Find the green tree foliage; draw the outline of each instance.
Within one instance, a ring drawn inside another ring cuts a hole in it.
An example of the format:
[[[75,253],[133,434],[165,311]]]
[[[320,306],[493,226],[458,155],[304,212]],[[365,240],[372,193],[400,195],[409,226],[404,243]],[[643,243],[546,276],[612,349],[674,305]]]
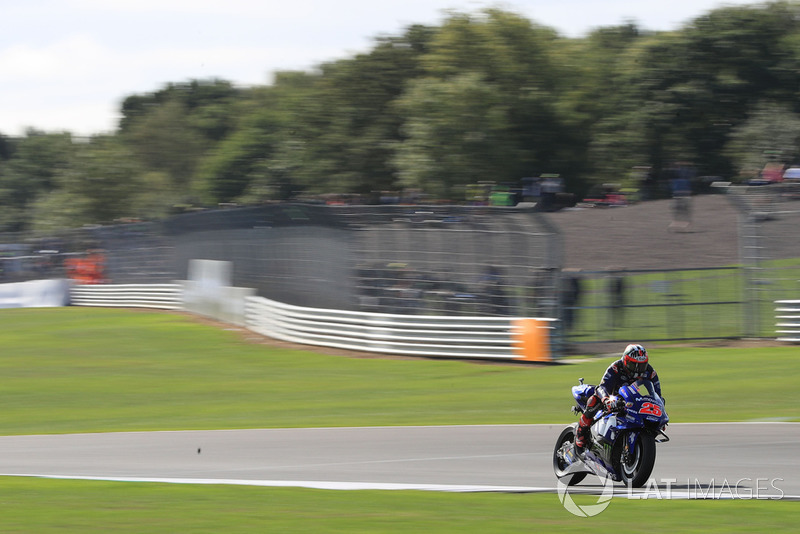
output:
[[[197,162],[203,153],[204,143],[200,133],[193,128],[185,104],[175,100],[169,100],[150,113],[144,116],[130,127],[125,136],[126,144],[136,153],[137,159],[150,171],[167,173],[175,187],[184,189],[190,186]]]
[[[395,104],[407,85],[421,74],[420,58],[427,48],[433,31],[423,26],[412,26],[403,36],[380,38],[371,52],[324,65],[312,91],[293,104],[293,126],[289,136],[290,146],[280,153],[284,156],[287,151],[294,155],[293,173],[301,190],[317,193],[356,193],[369,195],[374,192],[397,187],[395,172],[391,164],[395,148],[401,138],[400,131],[404,118]]]
[[[11,158],[13,153],[13,140],[1,134],[0,135],[0,162],[7,160]]]
[[[196,203],[201,186],[197,180],[198,170],[210,151],[235,130],[242,91],[235,88],[228,82],[217,80],[193,81],[180,84],[169,84],[163,89],[152,94],[127,97],[123,103],[119,135],[132,151],[145,172],[150,173],[150,183],[154,187],[162,186],[161,198],[167,198],[174,205],[190,205]],[[162,209],[155,212],[169,211],[169,206],[162,202]]]
[[[616,113],[608,113],[599,121],[592,136],[593,151],[589,157],[599,163],[605,154],[606,164],[598,163],[601,172],[607,175],[624,172],[631,164],[650,165],[657,175],[677,160],[692,160],[702,173],[729,176],[735,172],[734,164],[725,148],[734,129],[747,119],[750,110],[762,100],[794,102],[798,78],[798,53],[787,44],[798,41],[798,6],[794,3],[778,2],[773,4],[718,9],[696,20],[681,31],[651,36],[635,42],[623,57],[619,72],[622,80]]]
[[[557,101],[560,90],[559,68],[553,62],[557,36],[552,30],[538,26],[515,14],[493,9],[475,15],[451,14],[429,44],[429,51],[422,59],[426,76],[462,86],[468,80],[485,84],[483,94],[487,100],[481,104],[487,116],[478,123],[491,123],[494,130],[480,140],[482,153],[495,155],[481,167],[493,167],[492,172],[482,173],[485,179],[500,181],[514,181],[534,173],[557,172],[572,160],[563,123],[557,114]],[[417,84],[412,84],[409,93],[404,96],[405,109],[413,114],[406,120],[419,125],[419,113],[426,105],[409,106],[409,100],[419,96]],[[397,162],[409,161],[408,153],[418,142],[411,137],[401,150],[406,155]],[[472,121],[477,108],[473,106],[466,117],[449,117],[452,123]],[[430,110],[435,115],[462,113],[458,107],[454,106],[448,111]],[[406,132],[413,137],[419,130],[409,124]],[[467,155],[451,153],[450,160]],[[423,153],[417,160],[432,159]],[[431,84],[425,80],[420,80],[421,84]],[[464,146],[471,151],[476,147]]]
[[[761,102],[754,107],[746,120],[731,131],[726,152],[735,166],[742,180],[756,177],[766,164],[775,161],[786,163],[800,162],[800,114],[794,112],[790,105],[771,102]]]
[[[621,160],[619,156],[622,148],[633,149],[634,153],[641,153],[634,145],[640,141],[640,127],[624,115],[630,103],[622,96],[628,84],[621,66],[626,60],[626,56],[643,40],[649,37],[633,24],[597,29],[585,38],[560,41],[554,52],[554,62],[558,69],[559,87],[556,104],[558,116],[563,123],[564,140],[558,144],[557,150],[568,153],[559,166],[558,171],[573,178],[568,184],[573,193],[581,195],[592,185],[591,179],[597,175],[604,176],[611,181],[619,181],[615,176],[641,161],[639,156]],[[604,136],[604,121],[612,121],[611,137]],[[616,154],[612,159],[608,154]]]
[[[53,177],[58,186],[38,197],[33,206],[33,228],[41,232],[54,231],[60,228],[81,226],[87,224],[108,224],[121,217],[140,217],[141,206],[138,197],[149,195],[144,186],[143,175],[130,150],[120,144],[118,139],[111,137],[96,137],[87,142],[74,145],[74,150],[70,162]]]
[[[301,194],[350,193],[368,196],[380,191],[414,188],[447,200],[462,200],[462,187],[475,181],[516,182],[522,177],[554,172],[565,177],[568,190],[580,195],[597,182],[624,182],[634,167],[648,167],[656,180],[666,180],[675,161],[689,161],[703,174],[733,177],[750,175],[769,158],[796,164],[800,154],[800,3],[792,1],[718,8],[672,32],[648,32],[632,24],[597,29],[581,39],[566,38],[517,14],[495,8],[472,13],[450,12],[439,26],[410,26],[399,35],[377,37],[370,51],[321,65],[311,72],[276,72],[274,84],[242,89],[222,80],[198,80],[170,84],[152,93],[130,96],[123,101],[118,132],[112,136],[76,142],[68,133],[30,132],[23,138],[0,138],[0,230],[104,222],[120,217],[162,217],[179,206],[213,206],[221,202],[251,203],[294,198]]]
[[[10,150],[14,155],[0,165],[0,227],[0,231],[20,231],[26,229],[31,224],[31,214],[29,208],[38,196],[46,194],[57,186],[56,177],[69,167],[75,146],[70,133],[47,133],[29,129],[24,138],[18,139]]]
[[[399,104],[407,119],[404,128],[406,139],[400,146],[394,161],[399,170],[401,184],[406,187],[424,190],[441,199],[463,198],[464,185],[504,176],[508,162],[513,162],[511,151],[514,142],[508,117],[508,109],[497,87],[487,82],[478,73],[467,73],[440,80],[428,78],[417,79]]]
[[[322,65],[317,73],[277,72],[273,86],[253,91],[249,96],[247,116],[243,118],[237,131],[218,146],[204,164],[201,174],[208,200],[218,202],[253,202],[288,199],[303,193],[355,193],[369,195],[373,192],[396,187],[396,177],[391,162],[403,119],[393,103],[402,95],[406,84],[421,73],[418,59],[425,50],[432,31],[424,26],[412,26],[402,36],[379,38],[370,53]]]
[[[183,83],[172,83],[157,92],[141,95],[131,95],[123,101],[121,108],[120,132],[124,133],[130,130],[137,122],[168,102],[179,102],[191,118],[193,125],[204,138],[211,140],[218,141],[225,137],[234,126],[235,118],[230,112],[230,105],[241,96],[242,91],[237,89],[228,81],[213,79],[209,80],[193,80]]]
[[[203,198],[209,203],[240,201],[253,202],[288,199],[299,186],[294,170],[304,162],[304,156],[295,157],[295,153],[302,151],[302,132],[313,124],[314,114],[303,115],[305,103],[315,103],[315,88],[319,75],[296,72],[282,72],[275,75],[275,82],[272,86],[251,91],[242,106],[242,117],[234,132],[215,146],[201,164],[198,175]]]

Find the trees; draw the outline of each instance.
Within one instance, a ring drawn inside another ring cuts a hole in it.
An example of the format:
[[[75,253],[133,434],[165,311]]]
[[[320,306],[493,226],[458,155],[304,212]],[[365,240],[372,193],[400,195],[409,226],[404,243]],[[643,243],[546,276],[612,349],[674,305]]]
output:
[[[197,176],[198,184],[204,200],[209,203],[241,201],[287,200],[299,186],[297,178],[289,173],[303,158],[294,156],[299,147],[296,138],[306,125],[300,113],[302,104],[313,93],[318,75],[303,73],[285,72],[276,74],[274,86],[252,90],[246,94],[247,100],[237,103],[241,111],[240,119],[232,133],[213,147],[201,163]]]
[[[558,67],[559,88],[556,103],[558,116],[562,119],[565,138],[558,149],[565,152],[564,146],[569,147],[562,172],[573,177],[570,189],[581,196],[591,187],[592,180],[617,182],[632,166],[640,164],[643,147],[635,146],[642,142],[642,126],[647,122],[647,118],[631,116],[631,112],[640,111],[635,102],[625,96],[629,85],[628,68],[637,69],[636,63],[627,57],[651,36],[633,24],[596,29],[584,38],[560,42],[553,61]]]
[[[395,188],[396,181],[391,162],[394,147],[399,140],[401,119],[393,103],[402,93],[406,83],[420,74],[418,58],[425,51],[431,31],[423,26],[412,26],[401,36],[377,38],[375,47],[367,53],[321,65],[317,73],[277,72],[273,86],[250,91],[241,107],[248,111],[238,123],[235,131],[215,147],[202,165],[199,174],[208,202],[284,200],[302,193],[348,193],[369,194],[376,190]]]
[[[755,105],[749,114],[748,118],[731,131],[725,153],[731,159],[741,180],[758,177],[758,173],[771,161],[778,161],[784,163],[794,163],[800,161],[800,114],[794,112],[788,104],[778,104],[769,100]]]
[[[702,174],[732,176],[736,163],[726,148],[732,135],[761,101],[767,100],[796,107],[795,98],[800,57],[790,44],[798,41],[797,5],[790,3],[778,2],[758,6],[721,8],[695,20],[681,31],[650,36],[634,43],[622,57],[625,63],[619,70],[623,82],[619,94],[617,112],[608,114],[599,120],[593,134],[591,159],[599,163],[598,170],[607,177],[624,171],[634,164],[651,166],[658,176],[676,160],[693,161]]]
[[[53,178],[56,186],[38,197],[32,207],[31,228],[42,233],[56,231],[61,228],[79,227],[88,224],[108,224],[121,217],[141,217],[151,205],[150,191],[145,187],[146,183],[132,153],[114,137],[101,136],[75,145],[68,165],[60,169]],[[149,200],[146,207],[141,198]]]
[[[124,99],[118,133],[80,141],[65,133],[30,132],[23,138],[0,138],[0,230],[24,230],[34,226],[106,222],[120,216],[160,218],[181,206],[213,206],[221,202],[247,203],[292,199],[303,193],[349,193],[369,196],[378,191],[414,188],[449,201],[463,200],[463,186],[479,181],[516,182],[522,177],[554,172],[564,177],[568,191],[580,195],[595,183],[624,181],[634,166],[650,167],[655,178],[664,180],[675,161],[691,161],[702,174],[732,177],[763,164],[765,148],[788,164],[799,157],[800,7],[794,1],[717,9],[673,32],[651,33],[629,24],[599,29],[580,39],[568,39],[515,13],[493,8],[473,13],[450,12],[440,26],[411,25],[398,35],[377,37],[369,51],[322,65],[310,72],[277,72],[273,85],[243,89],[223,80],[190,80]]]
[[[22,231],[31,225],[32,215],[29,208],[37,197],[47,193],[57,186],[56,177],[69,167],[74,147],[72,136],[68,133],[47,133],[31,129],[27,131],[26,136],[11,143],[13,147],[9,152],[13,152],[10,158],[4,162],[0,169],[0,231]]]
[[[169,199],[172,205],[184,205],[199,204],[202,187],[197,181],[198,170],[210,151],[234,130],[238,117],[238,105],[243,91],[234,88],[230,82],[213,79],[209,80],[194,80],[179,84],[169,84],[161,90],[147,95],[136,95],[126,98],[122,105],[122,116],[119,135],[124,145],[130,149],[144,172],[149,173],[152,186],[161,188],[161,199]],[[162,202],[161,216],[169,211],[168,203]]]
[[[432,38],[427,52],[421,59],[425,75],[411,82],[398,103],[404,116],[403,139],[393,159],[404,184],[434,188],[438,194],[452,195],[454,185],[470,183],[477,180],[516,181],[535,172],[559,172],[569,165],[570,156],[563,146],[566,136],[556,105],[559,84],[558,69],[554,66],[552,53],[556,43],[556,34],[551,30],[537,26],[516,14],[490,9],[475,16],[453,13]]]
[[[421,74],[420,59],[427,49],[433,31],[423,26],[411,26],[402,36],[377,38],[375,47],[368,53],[323,65],[313,88],[300,99],[292,101],[294,124],[282,154],[295,154],[292,173],[303,190],[316,193],[352,193],[369,195],[376,191],[396,188],[398,184],[392,162],[395,147],[401,138],[402,112],[395,104],[408,84]]]
[[[498,88],[475,73],[466,73],[443,80],[424,78],[415,81],[397,104],[407,119],[402,129],[406,139],[398,148],[393,162],[399,170],[400,184],[406,187],[423,190],[441,199],[464,198],[464,186],[483,180],[504,180],[509,176],[508,163],[514,161],[512,156],[514,141],[508,116],[508,109]]]

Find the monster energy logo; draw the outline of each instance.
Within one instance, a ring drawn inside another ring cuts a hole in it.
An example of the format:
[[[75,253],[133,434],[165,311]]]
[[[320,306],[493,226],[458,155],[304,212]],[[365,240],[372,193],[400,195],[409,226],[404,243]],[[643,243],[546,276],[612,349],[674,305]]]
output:
[[[612,445],[611,444],[606,442],[601,442],[603,443],[597,443],[596,446],[596,450],[599,452],[607,454],[605,455],[610,455],[612,449]]]

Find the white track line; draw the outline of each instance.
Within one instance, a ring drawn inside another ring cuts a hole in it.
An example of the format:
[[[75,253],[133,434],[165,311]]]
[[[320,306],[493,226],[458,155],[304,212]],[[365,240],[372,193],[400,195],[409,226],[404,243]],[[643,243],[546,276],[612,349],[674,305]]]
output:
[[[557,488],[504,486],[427,484],[407,483],[351,482],[321,481],[293,481],[271,480],[233,479],[188,478],[134,477],[63,475],[19,474],[6,474],[0,473],[0,477],[4,476],[13,477],[27,477],[51,479],[100,481],[179,484],[222,485],[237,485],[271,487],[298,487],[315,489],[338,490],[410,490],[456,492],[555,492]]]
[[[551,487],[425,484],[362,482],[310,481],[186,478],[132,477],[22,474],[0,474],[0,476],[50,479],[145,483],[254,486],[261,487],[291,487],[330,490],[428,491],[449,492],[546,493],[557,493],[557,488]],[[722,490],[672,491],[667,493],[663,490],[634,490],[620,489],[615,490],[614,497],[638,500],[752,500],[746,496],[740,496],[733,492]],[[589,488],[574,488],[571,493],[596,494],[601,491]],[[772,500],[800,500],[800,495],[771,496]],[[768,495],[758,500],[770,500]]]

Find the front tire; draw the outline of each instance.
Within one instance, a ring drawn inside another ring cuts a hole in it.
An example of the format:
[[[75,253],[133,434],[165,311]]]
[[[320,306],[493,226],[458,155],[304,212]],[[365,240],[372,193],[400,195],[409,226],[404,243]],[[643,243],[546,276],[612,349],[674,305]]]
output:
[[[652,434],[646,433],[640,433],[632,450],[626,451],[623,449],[620,454],[619,461],[620,473],[622,482],[631,487],[638,488],[643,486],[650,476],[654,467],[656,454],[656,445],[655,438]]]
[[[577,484],[586,477],[587,473],[573,473],[569,474],[565,472],[569,464],[563,459],[563,455],[566,450],[574,447],[575,434],[577,423],[567,427],[562,431],[557,440],[554,448],[553,459],[553,466],[556,477],[561,480],[569,486]]]

